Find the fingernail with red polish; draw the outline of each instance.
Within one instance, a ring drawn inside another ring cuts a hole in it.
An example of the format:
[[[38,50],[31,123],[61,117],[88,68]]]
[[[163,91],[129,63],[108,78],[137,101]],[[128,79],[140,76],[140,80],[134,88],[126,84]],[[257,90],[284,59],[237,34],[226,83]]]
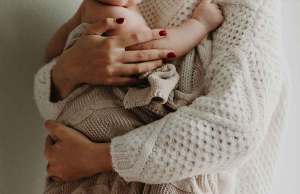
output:
[[[117,18],[116,21],[116,23],[121,24],[123,24],[125,20],[125,18]]]
[[[167,35],[167,31],[165,30],[163,30],[159,32],[159,35],[162,36],[166,36]]]
[[[167,54],[167,58],[169,59],[174,58],[176,58],[176,54],[173,52],[171,52]]]

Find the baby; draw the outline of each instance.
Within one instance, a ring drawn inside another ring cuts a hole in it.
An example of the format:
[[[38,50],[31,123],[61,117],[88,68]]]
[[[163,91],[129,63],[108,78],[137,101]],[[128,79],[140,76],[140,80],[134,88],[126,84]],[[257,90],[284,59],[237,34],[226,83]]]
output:
[[[138,77],[146,80],[145,85],[123,87],[88,86],[81,94],[65,105],[57,120],[79,131],[95,142],[108,142],[114,137],[127,133],[132,130],[161,118],[171,112],[182,106],[190,104],[194,99],[200,95],[201,90],[186,94],[185,91],[181,91],[178,85],[180,77],[177,68],[184,68],[185,59],[174,62],[177,64],[166,63],[163,67]],[[97,193],[118,193],[112,187],[117,185],[120,194],[131,193],[143,193],[143,189],[155,194],[172,193],[185,193],[180,189],[176,189],[176,185],[188,184],[193,184],[202,180],[201,176],[188,179],[177,183],[157,185],[145,185],[141,183],[127,183],[113,171],[112,173],[102,173],[89,178],[73,182],[63,184],[57,183],[48,178],[47,184],[46,193],[86,193],[90,194]],[[101,0],[101,2],[91,1],[85,9],[89,9],[88,16],[83,16],[82,23],[75,28],[69,35],[65,48],[66,49],[70,48],[76,41],[84,31],[88,23],[92,23],[107,18],[120,18],[118,22],[125,22],[120,28],[105,33],[105,36],[119,35],[123,33],[151,30],[140,13],[135,0],[131,0],[127,1],[126,7],[111,5],[109,0]],[[198,25],[204,20],[194,17],[187,20],[182,24],[172,29],[174,33],[178,33],[184,35],[184,40],[178,40],[178,44],[182,45],[187,44],[190,49],[180,50],[175,49],[182,56],[186,54],[190,58],[194,58],[194,63],[201,63],[197,57],[200,57],[191,49],[200,43],[199,37],[203,37],[209,32],[205,31],[193,31],[194,25]],[[195,23],[195,18],[200,20]],[[199,190],[202,189],[199,182]],[[195,0],[195,5],[197,5],[197,0]],[[155,186],[155,190],[150,188]]]

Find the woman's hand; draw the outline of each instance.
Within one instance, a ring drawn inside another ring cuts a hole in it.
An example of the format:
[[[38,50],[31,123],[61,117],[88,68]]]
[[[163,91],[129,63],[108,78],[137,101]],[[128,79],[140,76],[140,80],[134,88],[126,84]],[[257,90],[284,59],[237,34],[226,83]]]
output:
[[[112,165],[110,153],[110,148],[109,144],[100,144],[91,142],[88,138],[76,131],[75,130],[53,121],[47,121],[45,125],[49,130],[50,133],[47,138],[45,146],[45,156],[48,161],[47,170],[49,177],[51,177],[55,180],[59,180],[64,182],[77,180],[83,178],[91,176],[101,172],[107,172],[112,170]]]
[[[107,4],[123,6],[127,6],[135,5],[141,1],[139,0],[96,0],[84,0],[74,15],[64,24],[60,27],[52,37],[48,44],[45,55],[45,61],[48,62],[61,54],[64,48],[67,38],[71,31],[75,29],[79,25],[82,23],[93,23],[99,20],[99,15],[103,17],[106,13],[107,9],[113,6],[107,6],[101,9],[99,8],[103,5],[98,2],[103,2],[103,4]],[[124,17],[126,16],[121,16]]]
[[[167,37],[163,39],[150,41],[146,43],[141,44],[128,47],[125,49],[132,51],[139,50],[160,49],[173,49],[174,51],[175,52],[169,54],[172,55],[172,59],[174,59],[182,56],[189,52],[192,48],[196,46],[206,34],[206,32],[201,29],[200,30],[197,26],[199,24],[191,20],[187,22],[182,26],[175,28],[167,29],[167,33],[168,33]],[[189,25],[193,23],[197,24],[196,26]],[[184,37],[184,40],[181,38]]]
[[[75,44],[74,46],[64,52],[58,60],[52,71],[53,82],[62,98],[66,97],[76,87],[81,84],[104,85],[125,85],[137,83],[136,79],[130,78],[130,76],[147,72],[157,68],[162,65],[162,59],[165,59],[174,55],[173,49],[154,49],[139,51],[126,51],[125,48],[134,45],[153,40],[157,40],[167,37],[165,30],[152,30],[136,33],[110,37],[103,37],[99,35],[109,30],[117,28],[119,24],[116,22],[123,23],[118,20],[108,19],[107,20],[98,22],[90,26],[85,33]]]

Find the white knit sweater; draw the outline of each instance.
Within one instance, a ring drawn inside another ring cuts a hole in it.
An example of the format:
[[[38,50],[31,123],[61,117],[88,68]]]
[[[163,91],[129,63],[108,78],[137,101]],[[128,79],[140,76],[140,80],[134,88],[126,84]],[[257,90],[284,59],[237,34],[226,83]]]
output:
[[[282,67],[279,31],[279,0],[219,0],[225,16],[225,23],[213,34],[213,58],[210,64],[205,67],[205,94],[194,101],[192,105],[184,107],[151,124],[138,128],[125,135],[112,139],[111,151],[114,170],[127,181],[134,181],[152,184],[169,183],[202,174],[207,174],[217,180],[219,193],[224,194],[267,194],[271,185],[273,167],[284,116],[286,96],[285,75]],[[151,27],[162,27],[178,25],[187,17],[186,12],[196,0],[145,0],[141,6],[141,10]],[[35,84],[35,98],[41,113],[45,119],[55,119],[66,102],[78,94],[83,88],[77,90],[63,101],[56,103],[50,103],[50,74],[53,62],[41,68],[36,75]],[[190,84],[181,76],[180,84]],[[191,80],[192,74],[188,70],[185,75]]]

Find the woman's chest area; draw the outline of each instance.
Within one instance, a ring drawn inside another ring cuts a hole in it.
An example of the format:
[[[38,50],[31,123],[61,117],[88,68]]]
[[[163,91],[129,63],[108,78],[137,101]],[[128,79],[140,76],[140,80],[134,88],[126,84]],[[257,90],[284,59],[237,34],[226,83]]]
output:
[[[151,28],[157,28],[174,27],[179,25],[183,23],[186,19],[190,18],[192,14],[194,9],[198,4],[199,0],[144,0],[139,6],[141,12],[148,24]]]

